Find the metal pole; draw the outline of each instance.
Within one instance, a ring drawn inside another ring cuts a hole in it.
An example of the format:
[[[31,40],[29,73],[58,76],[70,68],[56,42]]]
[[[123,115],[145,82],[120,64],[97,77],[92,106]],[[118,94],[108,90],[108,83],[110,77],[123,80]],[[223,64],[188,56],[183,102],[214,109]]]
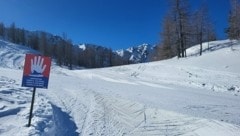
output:
[[[34,102],[36,89],[34,86],[33,90],[32,99],[30,110],[29,120],[28,123],[28,127],[30,127],[31,123],[32,114]]]

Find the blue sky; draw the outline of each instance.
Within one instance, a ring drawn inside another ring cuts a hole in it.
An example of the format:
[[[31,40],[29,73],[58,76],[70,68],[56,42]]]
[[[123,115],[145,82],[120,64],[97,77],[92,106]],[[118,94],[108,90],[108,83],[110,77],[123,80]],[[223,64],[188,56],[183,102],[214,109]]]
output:
[[[168,8],[168,0],[0,0],[0,21],[7,25],[11,24],[13,21],[19,27],[31,30],[41,30],[55,34],[60,36],[64,32],[75,44],[80,43],[90,43],[100,45],[114,49],[120,49],[138,45],[144,43],[156,44],[160,42],[161,22]],[[206,1],[209,7],[209,12],[215,25],[219,39],[225,39],[224,28],[227,28],[227,17],[229,10],[229,0],[190,0],[193,9],[199,6],[202,1]]]

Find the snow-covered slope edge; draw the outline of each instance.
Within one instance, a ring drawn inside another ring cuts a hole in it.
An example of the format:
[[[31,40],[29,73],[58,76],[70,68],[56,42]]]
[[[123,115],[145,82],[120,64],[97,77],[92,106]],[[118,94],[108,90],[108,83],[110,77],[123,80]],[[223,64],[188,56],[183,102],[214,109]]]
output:
[[[199,45],[194,46],[186,50],[189,57],[180,59],[175,58],[155,63],[148,65],[153,67],[157,66],[164,65],[158,72],[160,74],[164,72],[171,74],[166,77],[162,82],[170,83],[175,84],[180,84],[184,86],[189,86],[194,87],[201,88],[213,91],[229,93],[236,95],[240,95],[240,62],[238,58],[240,58],[240,41],[221,40],[223,41],[215,41],[209,43],[209,51],[208,48],[208,43],[203,43],[203,55],[199,57]],[[159,79],[159,77],[163,78],[164,76],[157,75]],[[150,75],[153,77],[156,77],[154,75]],[[166,68],[167,66],[172,68]]]
[[[226,40],[223,40],[219,41],[215,41],[208,43],[203,43],[203,55],[199,57],[199,50],[200,46],[198,45],[192,47],[188,49],[187,50],[187,55],[190,56],[187,61],[183,59],[180,63],[181,65],[185,65],[184,62],[189,63],[186,65],[189,65],[199,67],[205,67],[209,69],[216,70],[238,73],[240,72],[240,64],[239,66],[240,61],[238,60],[240,52],[240,41],[232,40],[234,41]],[[209,48],[208,50],[208,46],[209,44]]]
[[[22,69],[22,68],[24,64],[25,54],[28,53],[39,53],[25,46],[15,44],[2,40],[0,40],[0,67],[10,68],[17,69]]]

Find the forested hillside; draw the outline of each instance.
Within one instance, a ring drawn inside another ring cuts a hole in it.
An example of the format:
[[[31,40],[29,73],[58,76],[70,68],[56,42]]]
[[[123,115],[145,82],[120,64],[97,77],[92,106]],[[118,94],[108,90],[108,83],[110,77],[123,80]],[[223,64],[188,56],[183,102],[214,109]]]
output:
[[[40,51],[42,55],[49,56],[56,60],[56,61],[59,66],[66,66],[71,69],[75,66],[90,68],[96,68],[121,65],[132,63],[131,62],[121,57],[116,53],[113,52],[112,49],[104,47],[91,44],[85,44],[87,45],[84,50],[74,45],[64,32],[62,36],[54,35],[46,32],[40,31],[30,31],[16,27],[15,23],[12,23],[11,26],[7,27],[2,23],[0,23],[0,37],[5,40],[9,41],[13,43],[20,44],[32,48],[32,49]]]

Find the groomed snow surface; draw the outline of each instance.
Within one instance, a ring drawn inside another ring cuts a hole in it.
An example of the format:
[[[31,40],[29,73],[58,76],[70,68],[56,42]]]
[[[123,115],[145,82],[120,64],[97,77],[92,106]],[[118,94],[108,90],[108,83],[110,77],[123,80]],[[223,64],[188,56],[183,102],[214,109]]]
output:
[[[20,136],[32,135],[47,136],[73,136],[77,135],[86,136],[149,136],[153,135],[160,136],[175,136],[179,135],[190,136],[240,136],[240,42],[225,40],[207,43],[204,43],[203,47],[204,51],[202,56],[198,55],[199,49],[199,45],[192,47],[187,50],[187,55],[191,57],[179,59],[175,58],[163,61],[133,65],[99,69],[83,70],[69,70],[53,65],[50,76],[49,87],[47,90],[43,89],[37,89],[33,113],[32,124],[30,128],[26,127],[28,121],[32,92],[33,88],[27,88],[21,87],[23,60],[24,62],[24,53],[35,52],[22,46],[9,43],[4,41],[0,41],[0,135],[7,136],[11,136],[15,135]]]

